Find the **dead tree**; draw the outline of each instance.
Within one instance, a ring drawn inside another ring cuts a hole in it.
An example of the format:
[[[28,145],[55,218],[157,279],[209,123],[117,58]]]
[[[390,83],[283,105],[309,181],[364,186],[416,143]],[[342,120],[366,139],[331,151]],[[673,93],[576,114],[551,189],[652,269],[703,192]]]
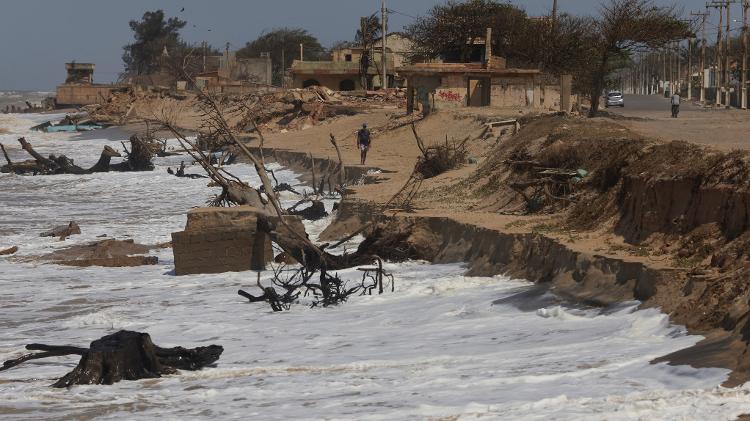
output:
[[[45,157],[36,151],[31,144],[23,137],[18,139],[21,146],[34,160],[17,163],[13,163],[5,153],[5,157],[8,164],[2,167],[0,171],[22,174],[46,175],[61,174],[76,174],[81,175],[99,172],[120,171],[149,171],[155,169],[151,160],[153,156],[148,147],[139,137],[134,135],[130,140],[132,146],[129,152],[123,143],[128,157],[123,163],[111,164],[111,158],[116,157],[121,157],[120,153],[108,146],[104,147],[97,163],[88,170],[75,165],[73,160],[64,155],[58,156],[52,155]]]
[[[449,142],[446,135],[445,143],[427,147],[417,132],[414,122],[411,125],[418,147],[422,153],[416,164],[415,171],[422,175],[424,179],[429,179],[455,168],[466,162],[468,152],[466,148],[466,144],[470,137],[468,137],[461,142]]]
[[[130,150],[127,149],[126,145],[122,143],[126,156],[126,160],[121,163],[110,165],[110,170],[121,171],[150,171],[154,170],[154,166],[152,160],[155,154],[148,139],[142,137],[134,134],[130,138]]]
[[[336,140],[333,134],[331,132],[330,136],[330,140],[336,151],[338,157],[339,163],[338,167],[335,172],[339,174],[339,186],[337,190],[343,192],[346,182],[345,169],[341,153]]]
[[[326,270],[310,270],[303,264],[300,268],[286,272],[284,265],[274,269],[272,281],[274,285],[284,291],[283,295],[278,293],[274,287],[264,287],[258,278],[257,285],[263,292],[262,296],[254,296],[240,289],[237,294],[248,299],[250,303],[267,302],[274,311],[290,310],[292,304],[296,303],[301,296],[312,296],[311,307],[328,307],[343,303],[351,296],[364,289],[364,284],[351,286],[336,275],[330,275]],[[314,277],[318,277],[318,282],[313,281]]]
[[[307,198],[300,201],[286,211],[290,215],[294,215],[299,216],[306,220],[316,221],[328,216],[329,215],[325,208],[324,204],[322,201],[315,199],[307,199]],[[299,211],[297,208],[302,205],[308,203],[312,205]]]
[[[179,370],[195,371],[214,363],[218,360],[223,351],[223,347],[216,345],[187,349],[181,347],[169,348],[162,348],[153,344],[149,334],[123,330],[91,342],[89,348],[38,344],[27,345],[25,349],[42,352],[25,354],[18,358],[6,361],[0,371],[9,369],[30,360],[69,355],[80,355],[81,359],[75,368],[52,385],[59,388],[80,385],[102,384],[109,385],[124,380],[137,380],[147,378],[158,378],[163,375],[174,374]]]

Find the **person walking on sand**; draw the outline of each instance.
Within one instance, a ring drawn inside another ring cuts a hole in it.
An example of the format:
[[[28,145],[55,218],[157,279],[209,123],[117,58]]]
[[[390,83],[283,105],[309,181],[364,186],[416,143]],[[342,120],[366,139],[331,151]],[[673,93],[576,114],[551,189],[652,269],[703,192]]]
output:
[[[361,165],[365,165],[367,154],[371,144],[371,134],[367,127],[367,123],[363,123],[362,129],[357,132],[357,145],[360,151],[361,157]]]
[[[671,102],[672,118],[677,118],[679,111],[681,100],[679,93],[675,93],[671,98]]]

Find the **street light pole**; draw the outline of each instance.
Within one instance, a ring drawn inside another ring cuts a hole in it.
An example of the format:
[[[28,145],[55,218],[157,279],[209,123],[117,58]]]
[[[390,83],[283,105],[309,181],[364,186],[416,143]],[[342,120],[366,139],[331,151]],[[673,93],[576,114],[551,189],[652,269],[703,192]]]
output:
[[[727,109],[731,106],[731,80],[730,57],[731,28],[731,20],[730,18],[731,4],[736,2],[736,0],[726,0],[726,18],[727,22],[726,31],[725,65],[724,73],[725,71],[725,93],[724,104]]]
[[[382,51],[381,55],[382,67],[382,76],[381,87],[384,89],[388,89],[387,60],[386,55],[387,33],[387,21],[388,17],[385,0],[382,0],[381,7],[382,41]]]
[[[742,31],[743,53],[742,73],[741,82],[742,83],[741,92],[742,97],[741,104],[741,108],[746,111],[747,107],[747,75],[748,53],[748,9],[750,9],[750,1],[746,0],[743,0],[743,27]]]
[[[702,105],[705,105],[705,93],[706,81],[705,77],[706,59],[706,19],[709,15],[707,6],[707,11],[703,13],[691,13],[692,16],[701,16],[701,46],[700,69],[701,78],[700,97],[700,101]]]

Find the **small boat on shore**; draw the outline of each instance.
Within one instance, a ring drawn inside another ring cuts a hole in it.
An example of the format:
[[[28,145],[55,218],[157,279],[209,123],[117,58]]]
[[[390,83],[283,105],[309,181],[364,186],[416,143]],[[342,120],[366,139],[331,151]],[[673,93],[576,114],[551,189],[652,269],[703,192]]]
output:
[[[45,127],[39,130],[49,133],[58,132],[79,132],[90,131],[104,128],[104,126],[97,124],[78,124],[74,125],[49,125]]]
[[[50,133],[61,132],[83,132],[101,129],[107,127],[108,125],[87,119],[82,119],[81,116],[67,116],[57,123],[53,123],[51,120],[32,127],[31,130]]]

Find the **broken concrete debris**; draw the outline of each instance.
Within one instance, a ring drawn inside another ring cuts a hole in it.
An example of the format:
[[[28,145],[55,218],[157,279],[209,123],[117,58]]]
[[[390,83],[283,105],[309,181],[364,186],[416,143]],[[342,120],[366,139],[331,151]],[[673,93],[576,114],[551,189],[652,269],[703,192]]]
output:
[[[257,210],[249,206],[241,206],[230,208],[197,208],[188,212],[186,226],[184,231],[172,233],[174,259],[176,276],[183,275],[205,273],[217,273],[255,269],[260,270],[265,268],[265,263],[270,261],[273,257],[270,238],[264,233],[257,230]]]

